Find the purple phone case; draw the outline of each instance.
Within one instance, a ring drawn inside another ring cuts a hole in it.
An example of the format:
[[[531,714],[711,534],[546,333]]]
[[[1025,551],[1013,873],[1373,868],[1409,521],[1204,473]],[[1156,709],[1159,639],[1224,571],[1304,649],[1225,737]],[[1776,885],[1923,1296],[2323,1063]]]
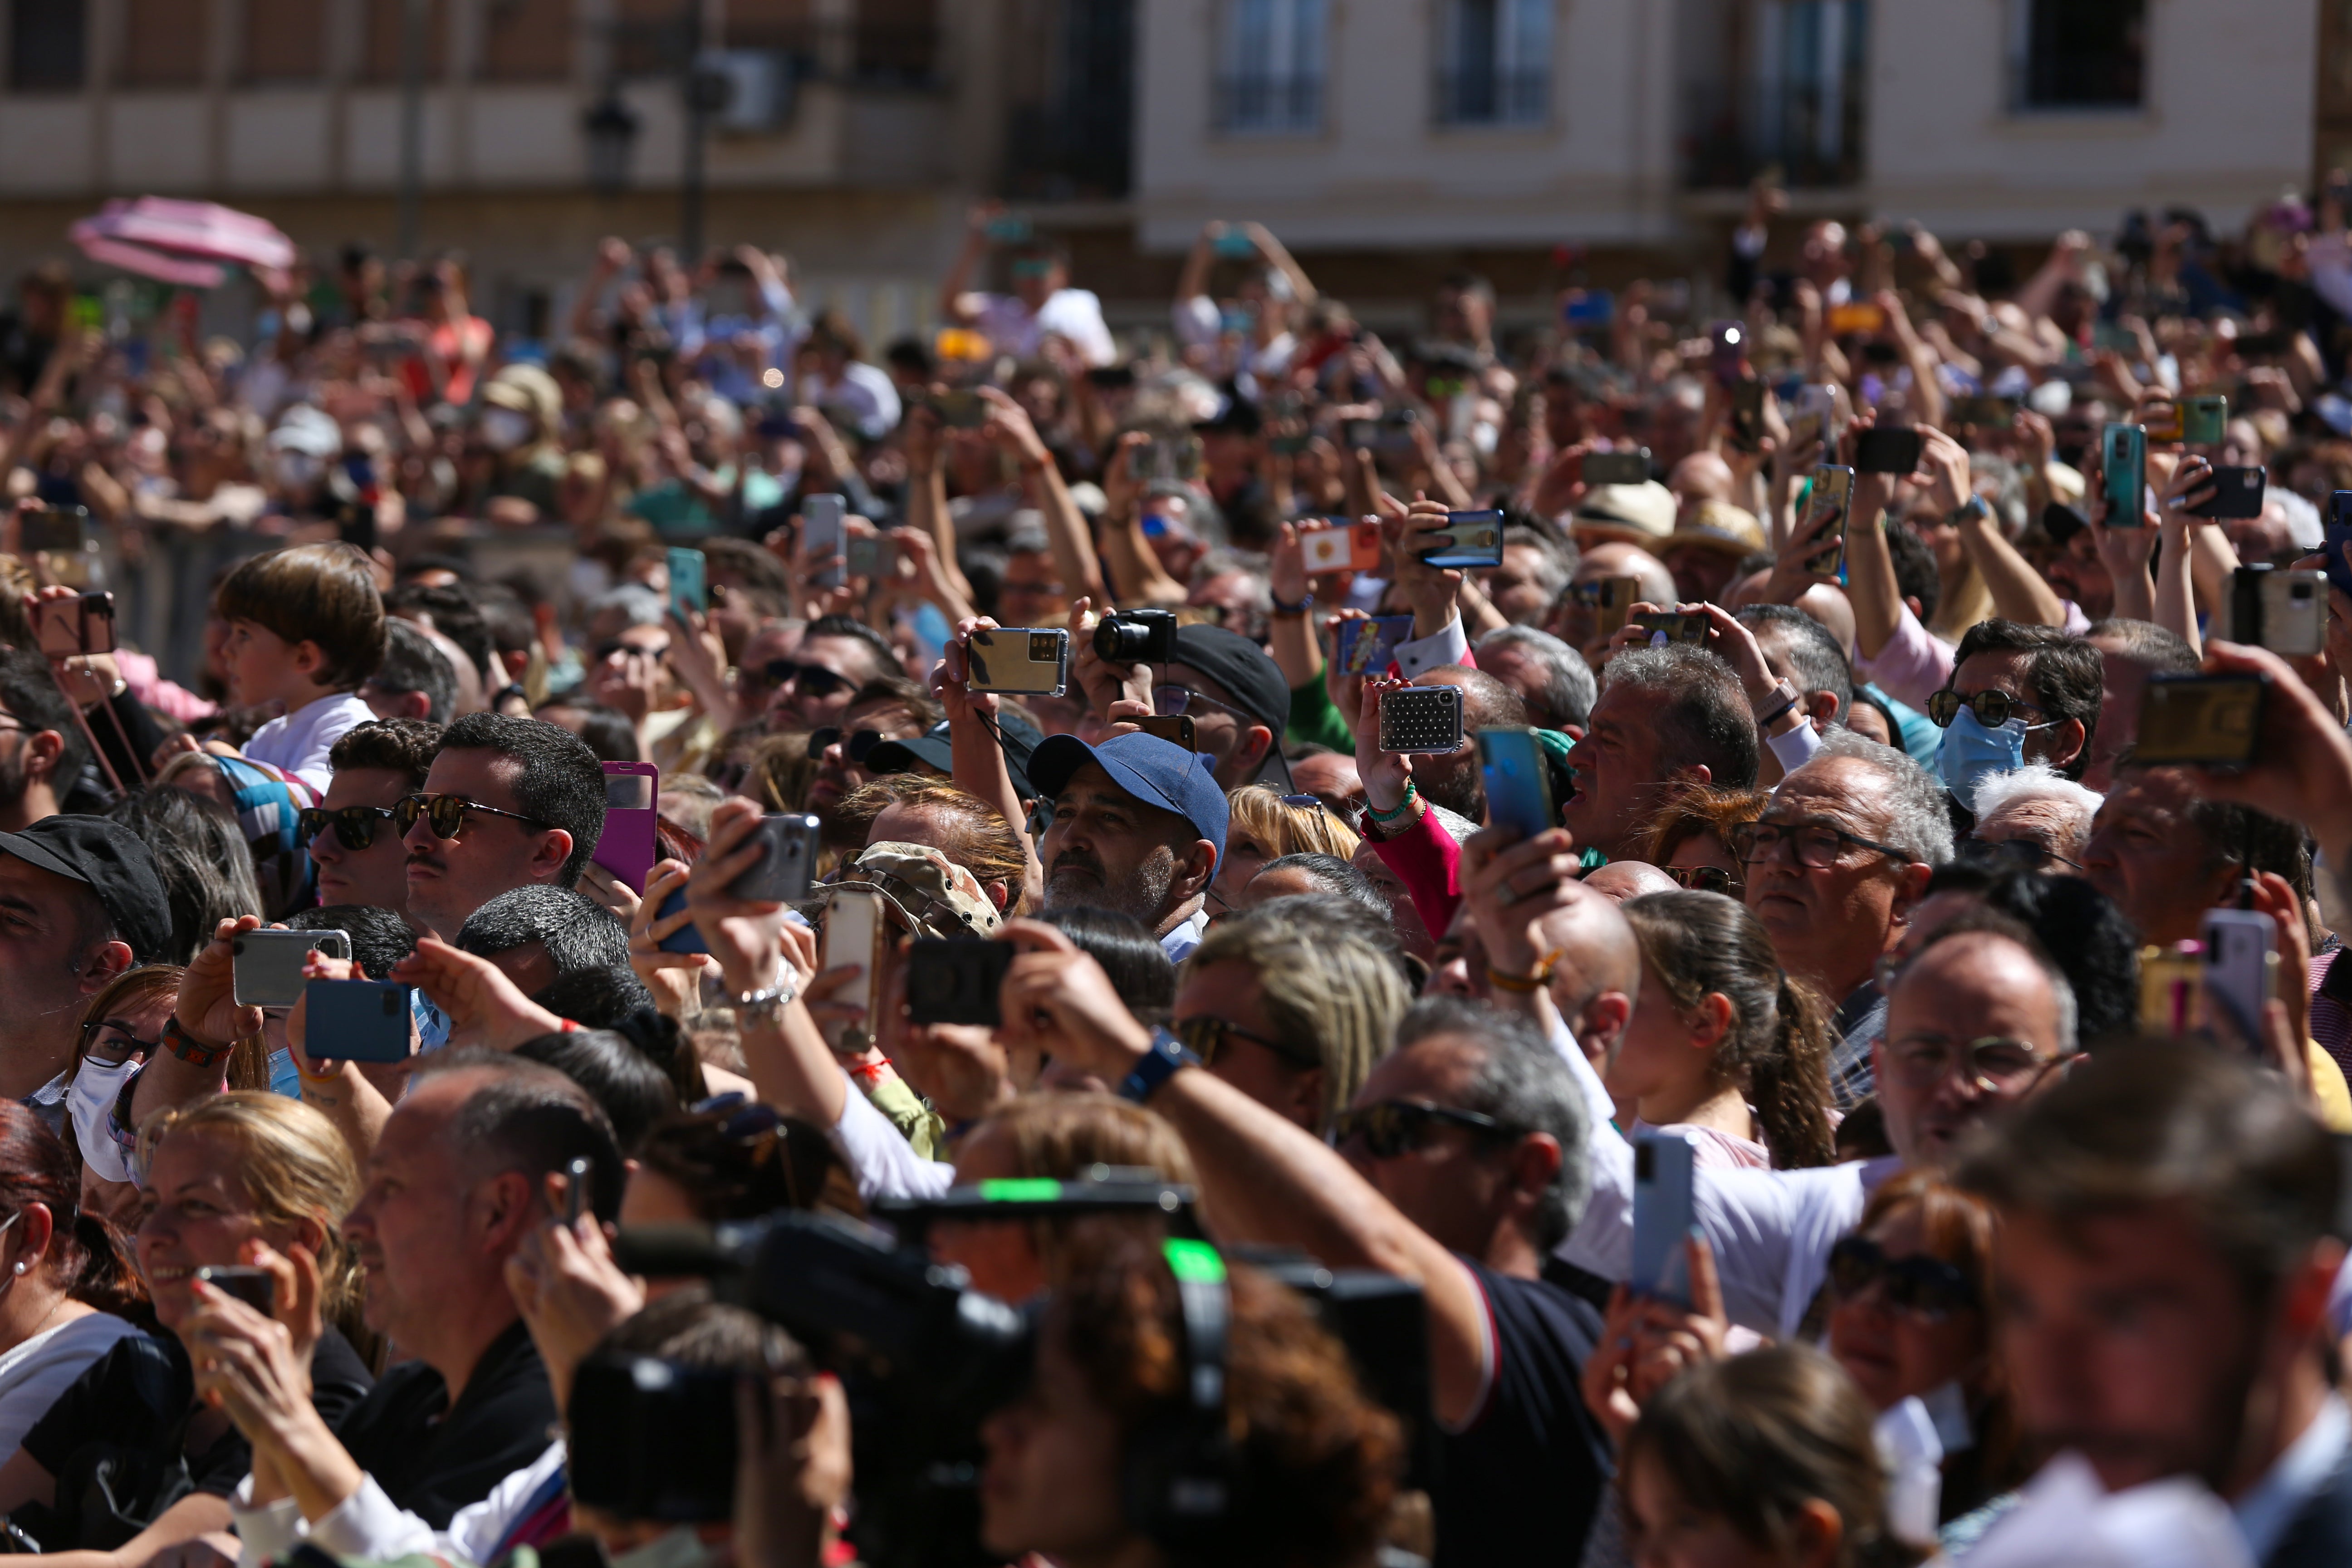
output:
[[[642,776],[647,778],[649,805],[642,809],[608,807],[593,860],[641,895],[652,868],[660,858],[657,834],[658,768],[651,764],[605,761],[601,766],[607,776]]]

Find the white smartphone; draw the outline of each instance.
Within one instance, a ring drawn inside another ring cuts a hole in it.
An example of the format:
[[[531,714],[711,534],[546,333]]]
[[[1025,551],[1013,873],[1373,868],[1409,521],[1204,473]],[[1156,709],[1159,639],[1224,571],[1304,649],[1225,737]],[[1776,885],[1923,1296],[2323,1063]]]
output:
[[[834,994],[834,1000],[853,1003],[866,1009],[866,1024],[843,1026],[829,1042],[838,1050],[864,1049],[873,1039],[873,1013],[877,998],[877,952],[883,918],[882,899],[877,892],[850,885],[838,886],[828,900],[824,916],[822,966],[825,971],[854,963],[862,969],[857,980]]]
[[[339,930],[289,931],[279,929],[256,929],[232,938],[233,1000],[239,1005],[290,1008],[303,994],[307,982],[302,971],[312,950],[348,961],[352,953],[348,933]]]
[[[2202,992],[2206,1001],[2209,1026],[2217,1026],[2235,1034],[2245,1048],[2259,1049],[2266,1000],[2275,995],[2277,959],[2274,925],[2269,916],[2252,910],[2216,909],[2205,911],[2201,923],[2203,955]]]

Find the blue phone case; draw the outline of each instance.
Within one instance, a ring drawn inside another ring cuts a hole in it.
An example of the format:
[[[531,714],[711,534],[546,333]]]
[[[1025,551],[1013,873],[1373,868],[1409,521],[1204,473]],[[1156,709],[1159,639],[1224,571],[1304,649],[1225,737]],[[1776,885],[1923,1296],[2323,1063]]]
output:
[[[315,1059],[395,1063],[409,1058],[413,1031],[410,986],[394,983],[362,980],[341,981],[312,979],[306,984],[306,1052]]]
[[[1691,1289],[1685,1249],[1694,1221],[1694,1146],[1685,1134],[1662,1131],[1646,1131],[1636,1135],[1633,1247],[1629,1286],[1633,1291],[1689,1307]]]
[[[709,950],[698,926],[690,921],[657,944],[660,951],[682,953],[708,953]],[[657,918],[668,918],[683,910],[688,903],[683,887],[673,890],[657,911]]]
[[[667,552],[670,606],[683,624],[686,610],[689,608],[698,613],[708,613],[707,569],[704,553],[698,550],[672,547]]]
[[[1448,513],[1448,527],[1490,529],[1491,546],[1481,548],[1460,544],[1441,545],[1421,553],[1423,563],[1436,569],[1478,570],[1497,567],[1503,563],[1505,515],[1501,510],[1485,510]]]
[[[2352,490],[2332,492],[2325,531],[2326,573],[2331,586],[2352,595],[2352,563],[2347,562],[2347,548],[2352,546]]]
[[[1517,829],[1524,838],[1537,836],[1556,824],[1543,747],[1533,729],[1480,729],[1475,736],[1490,825],[1506,825]]]
[[[1410,616],[1385,616],[1339,622],[1336,639],[1335,662],[1343,675],[1366,677],[1382,674],[1394,660],[1397,647],[1412,638],[1413,617]]]
[[[2105,427],[2102,452],[2104,489],[2109,503],[2107,527],[2143,527],[2146,484],[2146,447],[2144,428],[2136,426],[2110,425]]]

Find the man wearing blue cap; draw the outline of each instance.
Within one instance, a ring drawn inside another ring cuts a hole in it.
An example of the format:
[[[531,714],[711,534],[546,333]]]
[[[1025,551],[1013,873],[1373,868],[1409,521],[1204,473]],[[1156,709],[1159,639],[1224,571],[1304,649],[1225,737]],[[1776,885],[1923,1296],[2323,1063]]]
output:
[[[1153,931],[1172,961],[1181,963],[1199,943],[1207,921],[1204,898],[1223,852],[1229,819],[1226,797],[1213,776],[1213,760],[1156,736],[1129,731],[1090,746],[1073,736],[1051,736],[1039,744],[1027,765],[1032,783],[1055,804],[1053,820],[1037,847],[1045,877],[1045,909],[1089,905],[1133,915]]]

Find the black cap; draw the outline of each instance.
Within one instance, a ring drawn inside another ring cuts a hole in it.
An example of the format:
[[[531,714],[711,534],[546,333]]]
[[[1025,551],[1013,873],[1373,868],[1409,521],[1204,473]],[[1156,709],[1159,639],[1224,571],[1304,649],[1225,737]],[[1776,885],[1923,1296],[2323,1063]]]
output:
[[[917,763],[927,764],[943,773],[952,774],[952,747],[947,723],[943,721],[918,738],[880,742],[867,753],[864,765],[870,772],[878,774],[912,771]],[[995,721],[1002,734],[1010,777],[1016,792],[1024,800],[1034,798],[1037,793],[1027,775],[1029,758],[1044,737],[1041,731],[1025,721],[1001,709]]]
[[[93,889],[120,937],[132,949],[135,963],[143,964],[164,960],[171,942],[171,919],[165,892],[148,845],[127,828],[106,817],[57,814],[36,822],[18,834],[0,833],[0,850],[43,869],[86,884]]]
[[[1279,667],[1260,646],[1229,629],[1208,625],[1180,626],[1175,637],[1175,661],[1191,667],[1213,679],[1231,694],[1233,705],[1275,731],[1275,748],[1278,749],[1290,715],[1290,691]]]

